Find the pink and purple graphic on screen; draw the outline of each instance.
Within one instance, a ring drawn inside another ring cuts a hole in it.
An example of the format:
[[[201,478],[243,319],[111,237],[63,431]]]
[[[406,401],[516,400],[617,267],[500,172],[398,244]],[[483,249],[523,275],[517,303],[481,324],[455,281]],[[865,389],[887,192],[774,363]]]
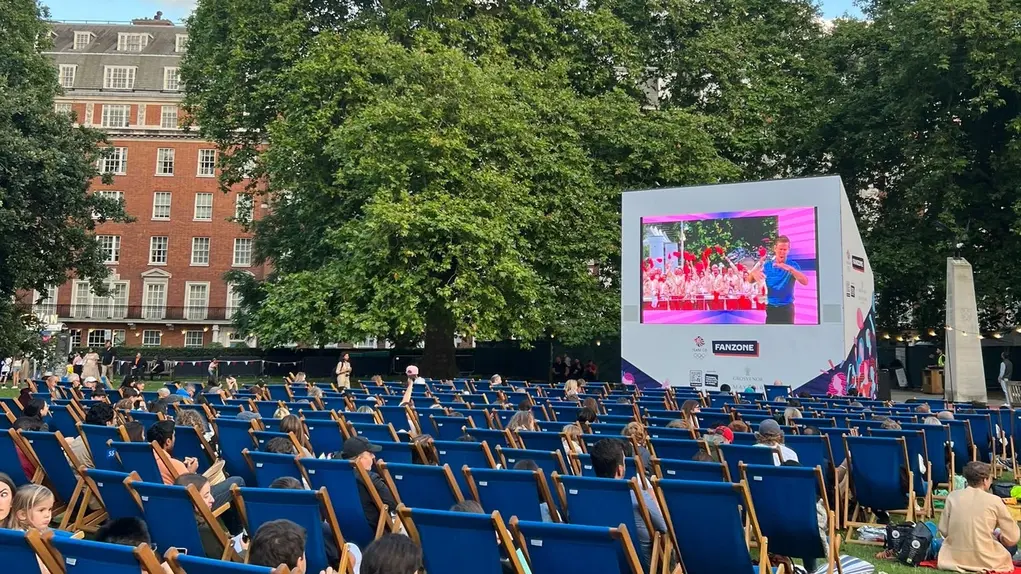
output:
[[[819,321],[816,208],[808,207],[646,217],[642,218],[642,322],[669,324],[777,324],[817,325]]]

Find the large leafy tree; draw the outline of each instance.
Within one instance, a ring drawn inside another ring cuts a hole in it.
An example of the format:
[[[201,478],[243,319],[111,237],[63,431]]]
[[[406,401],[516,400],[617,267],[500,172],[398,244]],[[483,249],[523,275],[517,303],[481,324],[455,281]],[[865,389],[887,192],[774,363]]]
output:
[[[87,193],[90,181],[95,175],[102,137],[98,132],[73,126],[71,118],[54,112],[54,98],[60,91],[53,62],[42,53],[49,41],[44,9],[32,0],[0,0],[0,87],[0,204],[0,311],[0,354],[37,352],[40,344],[36,319],[14,299],[17,293],[34,289],[44,293],[47,285],[63,284],[70,274],[101,284],[107,273],[94,233],[95,222],[111,218],[123,219],[123,211],[113,202]]]
[[[980,321],[986,329],[1019,323],[1021,270],[1009,257],[1021,247],[1021,29],[1021,7],[1007,0],[873,0],[862,4],[867,21],[839,20],[824,46],[833,71],[820,86],[827,102],[816,142],[851,192],[876,274],[881,320],[889,326],[936,327],[943,325],[946,257],[954,254],[957,248],[974,266]]]
[[[190,107],[204,132],[236,157],[225,160],[227,185],[242,157],[256,154],[272,206],[271,215],[255,223],[257,255],[271,259],[277,272],[267,282],[244,286],[246,309],[240,324],[270,344],[294,341],[315,344],[379,334],[400,341],[425,340],[427,373],[452,374],[454,335],[532,340],[552,334],[580,341],[615,331],[618,318],[619,194],[623,189],[713,181],[736,176],[737,171],[717,154],[702,117],[682,109],[645,110],[643,97],[629,76],[636,56],[629,29],[607,11],[586,9],[574,2],[437,3],[424,12],[422,2],[361,3],[313,3],[285,0],[266,2],[262,13],[224,0],[202,1],[190,23],[189,53],[183,65]],[[269,49],[241,54],[235,47],[268,38]]]

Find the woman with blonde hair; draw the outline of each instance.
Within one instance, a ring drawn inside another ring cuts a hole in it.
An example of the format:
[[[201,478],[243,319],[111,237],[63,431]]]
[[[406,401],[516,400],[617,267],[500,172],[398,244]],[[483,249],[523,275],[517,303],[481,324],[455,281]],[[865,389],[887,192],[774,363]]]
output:
[[[645,427],[640,423],[632,421],[628,423],[622,431],[622,435],[628,439],[635,445],[637,453],[640,455],[646,474],[651,473],[651,455],[647,447],[648,436]]]
[[[580,387],[577,380],[571,379],[566,381],[564,389],[565,396],[565,400],[570,401],[577,401],[579,397],[578,396],[580,392]]]
[[[584,451],[581,445],[583,431],[580,425],[576,423],[571,423],[563,427],[562,431],[562,440],[565,452],[579,454],[583,453]]]
[[[784,416],[785,424],[789,426],[793,426],[797,423],[793,422],[797,419],[803,418],[803,414],[798,408],[792,407],[787,407],[784,412]]]
[[[507,429],[513,432],[522,431],[534,431],[538,430],[533,412],[519,410],[512,416],[507,425]]]

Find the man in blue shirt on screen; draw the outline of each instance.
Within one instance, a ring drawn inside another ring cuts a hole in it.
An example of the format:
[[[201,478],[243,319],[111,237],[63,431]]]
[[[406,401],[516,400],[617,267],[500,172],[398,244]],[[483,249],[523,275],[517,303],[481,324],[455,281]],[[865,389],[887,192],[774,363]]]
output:
[[[808,278],[801,270],[797,262],[786,260],[790,250],[790,241],[788,237],[781,235],[776,240],[774,244],[774,257],[767,261],[764,255],[749,275],[749,280],[764,282],[767,290],[766,324],[794,324],[795,314],[794,295],[795,281],[803,285],[808,285]]]

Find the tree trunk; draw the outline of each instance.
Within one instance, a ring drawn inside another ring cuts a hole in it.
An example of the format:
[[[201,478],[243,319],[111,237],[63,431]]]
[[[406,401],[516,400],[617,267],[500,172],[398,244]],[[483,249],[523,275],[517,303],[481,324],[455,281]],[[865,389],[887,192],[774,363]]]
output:
[[[445,305],[442,300],[435,301],[427,314],[424,344],[424,352],[420,371],[422,376],[437,379],[449,379],[458,376],[454,343],[455,331],[455,321],[452,313]]]

